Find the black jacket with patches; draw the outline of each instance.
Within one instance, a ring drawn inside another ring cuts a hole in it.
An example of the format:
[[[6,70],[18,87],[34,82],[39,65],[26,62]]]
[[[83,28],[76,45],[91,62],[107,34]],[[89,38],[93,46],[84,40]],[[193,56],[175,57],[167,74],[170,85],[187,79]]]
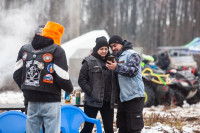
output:
[[[14,80],[15,80],[19,87],[24,93],[25,100],[35,102],[57,102],[61,101],[61,89],[63,89],[67,92],[69,93],[74,90],[68,74],[68,69],[66,57],[64,50],[59,46],[55,44],[54,43],[52,39],[37,35],[36,35],[33,40],[31,44],[24,45],[19,51],[17,61],[15,67],[15,71],[13,75]]]

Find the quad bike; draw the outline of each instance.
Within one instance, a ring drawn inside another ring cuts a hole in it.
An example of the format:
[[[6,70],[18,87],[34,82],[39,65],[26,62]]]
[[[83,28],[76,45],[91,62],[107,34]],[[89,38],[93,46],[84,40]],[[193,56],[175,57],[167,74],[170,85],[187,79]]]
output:
[[[198,77],[199,75],[197,69],[195,67],[191,66],[187,67],[189,66],[186,66],[179,68],[183,70],[191,71],[192,74],[195,74],[193,75]]]
[[[149,107],[153,105],[157,105],[162,104],[171,105],[171,104],[174,100],[174,94],[172,90],[170,89],[168,85],[170,84],[169,74],[164,74],[164,72],[162,70],[155,66],[146,64],[145,67],[142,72],[143,79],[145,87],[145,101],[144,105],[145,107]]]
[[[177,106],[181,106],[183,105],[183,101],[185,100],[190,104],[196,104],[199,100],[200,102],[200,95],[199,84],[199,80],[198,76],[195,76],[191,71],[185,70],[178,70],[172,69],[168,71],[172,79],[172,81],[169,86],[171,87],[174,92],[175,98],[175,102],[174,102]]]

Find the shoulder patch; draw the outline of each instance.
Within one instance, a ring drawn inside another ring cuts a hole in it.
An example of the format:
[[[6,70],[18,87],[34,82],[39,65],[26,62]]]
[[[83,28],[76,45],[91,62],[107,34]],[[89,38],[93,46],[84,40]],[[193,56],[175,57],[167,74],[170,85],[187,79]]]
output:
[[[45,53],[43,56],[43,60],[46,62],[50,62],[54,59],[53,58],[52,54],[49,53]]]

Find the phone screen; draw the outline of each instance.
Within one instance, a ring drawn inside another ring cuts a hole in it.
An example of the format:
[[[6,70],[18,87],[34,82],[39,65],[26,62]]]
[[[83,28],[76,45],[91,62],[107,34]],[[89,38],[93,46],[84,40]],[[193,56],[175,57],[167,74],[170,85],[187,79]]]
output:
[[[107,60],[110,61],[114,62],[114,57],[110,56],[109,57],[108,55]]]

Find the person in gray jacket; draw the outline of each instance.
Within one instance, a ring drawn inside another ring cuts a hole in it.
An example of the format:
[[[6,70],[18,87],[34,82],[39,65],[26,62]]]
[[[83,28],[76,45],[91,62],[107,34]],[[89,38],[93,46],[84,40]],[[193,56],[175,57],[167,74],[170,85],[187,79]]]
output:
[[[112,71],[107,69],[106,65],[107,57],[109,54],[109,46],[107,41],[105,37],[100,37],[96,39],[96,45],[93,49],[93,51],[90,56],[86,57],[83,61],[83,63],[82,67],[80,71],[78,82],[83,91],[84,93],[85,91],[84,111],[89,117],[96,118],[98,111],[100,111],[102,117],[105,133],[113,133],[113,126],[114,108],[114,104],[117,94],[116,96],[117,90],[116,86],[117,87],[114,75]],[[91,133],[93,128],[93,124],[91,123],[86,122],[83,129],[80,133]]]
[[[145,95],[144,88],[144,84],[142,79],[141,66],[141,59],[138,53],[133,50],[133,48],[132,43],[129,42],[125,40],[123,41],[121,37],[117,35],[113,35],[109,40],[109,45],[111,48],[115,57],[116,61],[113,63],[109,61],[108,60],[106,65],[109,70],[114,70],[115,73],[117,73],[118,83],[119,81],[120,95],[120,99],[118,103],[117,122],[117,126],[119,129],[119,133],[140,133],[144,125],[143,118],[143,113],[142,115],[143,110]]]

